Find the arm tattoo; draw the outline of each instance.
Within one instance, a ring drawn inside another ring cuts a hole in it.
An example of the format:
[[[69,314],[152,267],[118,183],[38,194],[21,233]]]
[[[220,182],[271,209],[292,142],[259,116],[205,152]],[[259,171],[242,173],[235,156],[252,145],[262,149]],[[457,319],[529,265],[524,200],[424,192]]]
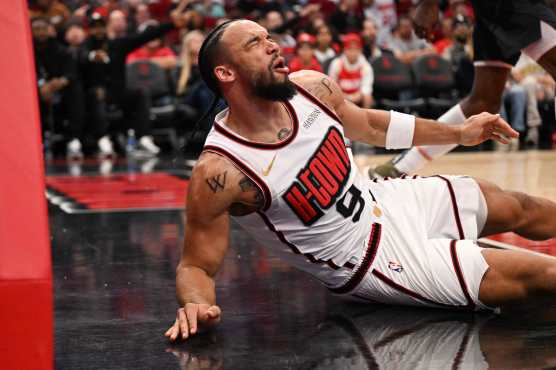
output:
[[[263,201],[263,196],[260,190],[251,179],[246,176],[245,176],[240,180],[239,185],[243,193],[244,192],[255,192],[255,199],[258,203]]]
[[[226,182],[227,171],[223,171],[225,172],[218,174],[210,179],[206,179],[206,182],[214,194],[215,193],[216,193],[224,190]]]
[[[281,140],[285,138],[290,134],[291,130],[288,128],[284,128],[280,130],[277,135],[279,140]]]
[[[326,78],[322,78],[321,80],[321,84],[328,90],[330,96],[333,93],[331,88],[330,87],[330,81]]]

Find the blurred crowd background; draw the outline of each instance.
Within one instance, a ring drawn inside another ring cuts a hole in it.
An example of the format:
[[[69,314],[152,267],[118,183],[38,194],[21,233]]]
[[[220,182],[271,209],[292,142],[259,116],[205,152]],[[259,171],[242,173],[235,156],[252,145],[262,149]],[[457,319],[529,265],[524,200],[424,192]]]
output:
[[[199,150],[212,123],[210,116],[202,122],[197,130],[193,128],[210,104],[213,95],[200,78],[197,63],[198,53],[206,33],[224,20],[238,18],[251,19],[266,27],[279,44],[292,72],[303,69],[322,71],[338,82],[347,99],[363,107],[397,110],[432,118],[437,117],[471,91],[473,78],[473,54],[472,39],[474,14],[469,2],[462,0],[441,0],[441,20],[430,43],[415,36],[411,18],[416,0],[308,0],[303,1],[229,0],[187,1],[184,9],[176,9],[178,2],[171,0],[29,0],[29,11],[33,40],[43,136],[46,154],[81,158],[85,155],[115,156],[119,153],[137,157],[154,157],[165,151],[177,151],[185,146],[191,151]],[[520,140],[494,150],[512,150],[556,147],[556,125],[554,117],[554,80],[532,60],[523,55],[512,71],[504,96],[501,113],[521,135]]]

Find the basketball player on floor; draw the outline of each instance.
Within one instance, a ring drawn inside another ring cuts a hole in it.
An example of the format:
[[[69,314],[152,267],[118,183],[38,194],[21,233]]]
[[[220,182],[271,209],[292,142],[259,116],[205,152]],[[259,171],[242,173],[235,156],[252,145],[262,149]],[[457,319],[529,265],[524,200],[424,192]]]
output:
[[[483,112],[499,113],[503,91],[512,66],[518,61],[521,51],[536,61],[556,80],[556,13],[554,4],[549,5],[543,0],[471,0],[475,13],[476,20],[473,35],[474,59],[474,79],[471,94],[441,116],[437,121],[452,125],[463,123],[467,117]],[[416,173],[430,161],[454,149],[458,144],[446,144],[448,145],[415,146],[383,164],[368,169],[370,178],[398,177],[405,173]],[[438,20],[438,0],[421,0],[417,6],[414,20],[417,34],[421,37],[427,37]]]
[[[359,173],[344,143],[344,137],[390,148],[406,148],[414,144],[449,144],[475,145],[490,138],[506,143],[518,134],[498,116],[484,113],[471,117],[462,125],[447,125],[395,112],[362,109],[345,100],[338,85],[319,72],[301,71],[290,75],[278,46],[263,27],[251,21],[237,20],[224,23],[213,30],[204,41],[199,58],[203,79],[212,90],[227,101],[230,108],[219,113],[192,174],[188,192],[185,240],[176,280],[179,307],[176,320],[166,334],[171,340],[195,334],[199,328],[214,325],[220,320],[221,310],[216,304],[214,277],[227,251],[231,216],[250,234],[288,263],[311,274],[333,292],[365,301],[475,310],[494,308],[538,297],[556,297],[556,259],[512,251],[482,249],[475,242],[479,236],[512,230],[528,238],[545,239],[556,235],[556,204],[544,199],[502,190],[490,183],[468,177],[445,176],[397,179],[375,183]]]

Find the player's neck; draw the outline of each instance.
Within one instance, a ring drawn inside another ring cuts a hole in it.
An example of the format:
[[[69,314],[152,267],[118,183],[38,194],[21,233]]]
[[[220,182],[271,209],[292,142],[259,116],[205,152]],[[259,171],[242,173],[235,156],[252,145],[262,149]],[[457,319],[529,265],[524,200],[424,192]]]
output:
[[[234,96],[229,102],[230,112],[226,120],[226,125],[231,129],[249,139],[261,138],[267,136],[266,133],[269,133],[269,140],[275,138],[274,133],[284,127],[289,127],[290,123],[288,120],[289,116],[282,103],[253,96]]]

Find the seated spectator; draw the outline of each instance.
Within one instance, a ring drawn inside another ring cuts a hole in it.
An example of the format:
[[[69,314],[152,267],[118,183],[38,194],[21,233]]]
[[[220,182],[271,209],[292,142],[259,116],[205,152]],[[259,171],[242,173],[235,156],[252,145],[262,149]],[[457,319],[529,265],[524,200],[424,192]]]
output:
[[[203,114],[209,107],[213,97],[213,94],[205,84],[201,77],[198,65],[198,58],[200,49],[204,39],[204,34],[196,29],[187,33],[183,38],[181,51],[178,63],[177,74],[177,95],[181,103],[185,104],[186,112],[186,118],[191,122],[195,122],[199,120]]]
[[[396,4],[394,0],[363,0],[364,14],[366,19],[371,19],[374,23],[375,27],[377,30],[376,43],[382,47],[388,47],[391,40],[391,30],[396,26],[397,22]]]
[[[434,48],[438,54],[442,55],[444,51],[447,47],[451,46],[453,42],[453,35],[454,23],[453,18],[449,17],[444,17],[441,21],[441,28],[439,38],[434,43]]]
[[[442,57],[451,62],[455,75],[455,81],[459,96],[465,96],[471,91],[474,74],[473,60],[472,26],[468,18],[458,14],[452,23],[453,28],[452,33],[452,38],[450,43],[444,50]]]
[[[364,18],[363,13],[359,5],[357,0],[340,0],[337,10],[330,16],[330,23],[341,35],[350,32],[358,32],[362,28],[363,18]]]
[[[374,20],[370,19],[366,19],[363,24],[363,29],[361,32],[363,43],[363,53],[369,62],[371,62],[380,57],[386,52],[391,54],[391,51],[382,48],[378,46],[377,41],[377,29]]]
[[[176,67],[177,59],[175,54],[170,48],[165,46],[162,39],[158,38],[149,42],[142,47],[132,52],[127,56],[126,63],[129,64],[139,60],[149,60],[166,70],[171,70]],[[158,26],[158,22],[151,20],[140,27],[138,31],[141,33]]]
[[[514,82],[524,88],[527,96],[527,112],[526,116],[527,124],[527,135],[524,141],[530,146],[537,147],[540,141],[539,130],[542,124],[541,115],[539,111],[539,104],[543,102],[549,102],[554,100],[555,83],[549,74],[532,59],[523,53],[516,64],[512,69],[511,75]]]
[[[287,58],[289,58],[293,55],[295,48],[296,43],[295,40],[288,30],[283,27],[284,22],[282,14],[276,11],[269,11],[265,16],[262,22],[269,31],[282,50],[282,54]]]
[[[70,140],[67,145],[67,153],[69,157],[82,157],[82,143],[84,131],[84,101],[81,84],[77,72],[77,64],[67,51],[56,39],[49,37],[47,20],[43,18],[38,18],[33,20],[31,24],[35,59],[36,73],[38,81],[40,110],[42,126],[44,131],[50,131],[56,129],[55,115],[54,108],[61,108],[63,116],[69,120]]]
[[[322,66],[325,71],[327,70],[327,67],[331,60],[336,56],[336,52],[332,45],[333,41],[332,34],[330,27],[324,24],[316,29],[316,47],[314,51],[314,55]]]
[[[434,48],[426,41],[417,37],[414,32],[412,20],[406,16],[399,17],[399,22],[393,37],[391,44],[392,50],[397,58],[404,63],[409,64],[419,57],[424,55],[436,53],[435,52]]]
[[[319,62],[314,55],[315,37],[307,33],[300,33],[297,39],[296,54],[294,58],[289,62],[289,68],[291,73],[301,70],[312,70],[322,72],[322,68]]]
[[[66,23],[69,19],[71,15],[71,13],[67,7],[63,3],[58,0],[33,0],[30,5],[29,14],[32,19],[39,18],[43,18],[47,20],[49,24],[55,27],[57,31],[61,31]]]
[[[163,23],[138,34],[118,36],[126,28],[121,26],[121,19],[116,10],[112,13],[107,26],[102,16],[94,16],[89,25],[90,36],[84,44],[82,53],[85,86],[88,95],[91,118],[98,124],[99,131],[103,132],[103,136],[99,140],[100,151],[107,154],[113,151],[112,143],[107,135],[108,120],[106,107],[112,106],[121,109],[127,122],[132,123],[138,138],[138,151],[143,154],[156,155],[160,150],[149,134],[150,128],[150,104],[144,92],[138,89],[129,89],[126,84],[126,71],[125,62],[128,54],[150,41],[161,37],[175,27],[184,27],[189,19],[189,14],[179,7],[171,13],[172,23]],[[117,21],[118,25],[110,24]],[[112,31],[108,36],[108,29]]]
[[[503,94],[500,114],[504,120],[505,120],[511,125],[513,129],[517,131],[521,134],[524,134],[525,130],[525,118],[527,102],[527,95],[525,89],[520,85],[509,82]],[[498,150],[504,150],[517,151],[519,148],[519,138],[513,138],[508,146],[502,145],[496,145]]]
[[[351,33],[344,36],[343,41],[343,53],[331,62],[328,75],[338,83],[343,92],[345,97],[353,103],[365,108],[370,108],[372,105],[372,88],[374,77],[372,68],[365,58],[362,52],[362,41],[359,34]]]
[[[133,18],[128,20],[128,23],[133,25],[127,28],[136,31],[138,31],[143,25],[152,20],[148,5],[142,2],[133,8],[133,12],[128,15]]]

